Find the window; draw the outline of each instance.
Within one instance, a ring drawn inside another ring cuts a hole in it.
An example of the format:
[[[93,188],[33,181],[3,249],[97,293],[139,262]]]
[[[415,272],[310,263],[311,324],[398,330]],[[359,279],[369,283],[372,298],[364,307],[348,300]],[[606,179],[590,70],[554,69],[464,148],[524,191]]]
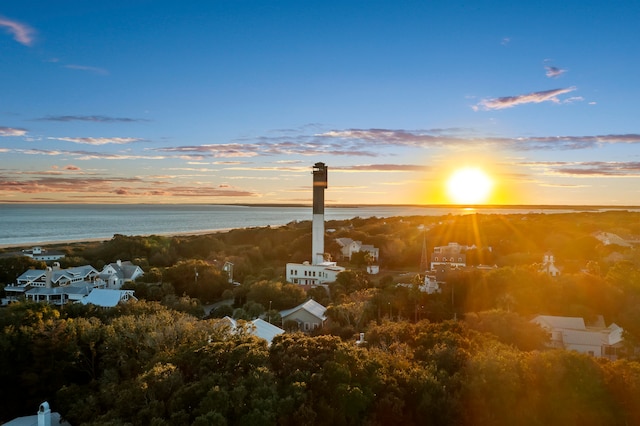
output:
[[[310,323],[306,322],[304,324],[304,329],[305,331],[309,331],[311,329],[310,327]]]

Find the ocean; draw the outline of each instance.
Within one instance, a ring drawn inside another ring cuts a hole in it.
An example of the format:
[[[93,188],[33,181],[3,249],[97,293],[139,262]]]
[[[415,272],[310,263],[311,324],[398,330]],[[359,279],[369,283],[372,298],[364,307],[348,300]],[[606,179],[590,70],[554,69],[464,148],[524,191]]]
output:
[[[148,205],[30,204],[0,204],[0,247],[17,247],[65,241],[80,241],[112,238],[114,234],[131,235],[177,235],[238,228],[284,225],[293,221],[312,220],[312,207],[216,205]],[[406,216],[438,216],[450,214],[467,214],[475,212],[490,214],[495,213],[556,213],[578,211],[571,208],[562,209],[538,208],[495,208],[467,209],[454,207],[390,206],[364,206],[360,207],[326,207],[325,220],[337,220],[355,218]]]

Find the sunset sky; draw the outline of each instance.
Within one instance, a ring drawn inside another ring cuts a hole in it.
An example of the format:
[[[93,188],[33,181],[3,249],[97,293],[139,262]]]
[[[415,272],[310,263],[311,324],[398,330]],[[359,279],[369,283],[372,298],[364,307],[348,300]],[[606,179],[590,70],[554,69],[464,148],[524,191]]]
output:
[[[455,171],[465,167],[484,171],[492,183],[490,195],[480,202],[503,204],[640,205],[640,2],[634,1],[343,1],[249,1],[237,0],[185,1],[22,1],[0,3],[0,203],[32,202],[105,203],[309,203],[311,199],[311,166],[318,161],[329,165],[328,204],[445,204],[457,201],[447,195],[447,180]]]

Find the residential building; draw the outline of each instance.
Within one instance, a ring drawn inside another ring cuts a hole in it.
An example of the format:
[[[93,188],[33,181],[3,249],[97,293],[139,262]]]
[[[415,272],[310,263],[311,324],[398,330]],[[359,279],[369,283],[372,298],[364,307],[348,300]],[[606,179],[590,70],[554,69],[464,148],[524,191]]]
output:
[[[538,271],[553,277],[560,275],[560,269],[555,266],[555,262],[554,255],[550,252],[546,252],[543,258],[543,262]]]
[[[45,249],[41,247],[32,247],[34,248],[22,250],[22,255],[33,258],[35,260],[48,262],[49,261],[56,261],[61,259],[65,257],[65,253],[58,251],[50,251]]]
[[[262,339],[266,340],[268,345],[270,345],[274,337],[285,332],[283,329],[259,318],[249,321],[248,320],[249,325],[248,330],[250,333]],[[226,315],[222,320],[229,324],[231,331],[235,332],[239,325],[238,321]]]
[[[617,359],[618,352],[623,346],[623,329],[614,323],[605,326],[604,319],[600,316],[595,324],[586,325],[583,318],[577,317],[566,317],[539,315],[530,321],[536,323],[549,332],[550,340],[550,347],[575,351],[597,357],[607,358],[613,360]]]
[[[63,288],[73,287],[73,293],[83,293],[88,294],[88,291],[82,289],[87,287],[92,288],[99,287],[103,285],[102,281],[98,279],[99,272],[91,266],[87,265],[65,269],[61,269],[59,264],[56,262],[51,266],[43,270],[35,269],[30,269],[26,271],[18,277],[15,284],[10,284],[5,287],[6,298],[9,303],[24,298],[37,301],[46,301],[58,304],[65,304],[69,299],[69,295],[65,296]]]
[[[462,268],[466,267],[466,251],[475,248],[475,246],[463,246],[456,242],[451,242],[446,246],[435,246],[431,255],[430,269],[434,271],[438,265],[446,265],[455,268]]]
[[[311,299],[293,308],[286,310],[280,312],[283,324],[288,321],[294,321],[298,323],[299,330],[307,332],[318,328],[322,328],[327,318],[325,314],[327,308],[312,299]]]
[[[294,284],[315,286],[316,285],[324,285],[336,281],[337,275],[341,272],[345,271],[344,267],[338,266],[336,262],[324,262],[317,264],[311,264],[308,262],[303,262],[302,264],[296,263],[287,263],[286,268],[286,281]]]
[[[379,258],[379,249],[372,245],[364,244],[360,241],[355,241],[350,238],[338,238],[335,240],[341,248],[341,253],[342,259],[346,259],[351,260],[353,253],[363,252],[368,253],[372,263],[377,263]]]
[[[116,262],[105,265],[99,277],[106,283],[106,288],[113,289],[120,289],[125,283],[134,282],[136,279],[144,274],[143,269],[129,261],[124,261],[118,260]]]
[[[80,302],[92,294],[94,290],[107,289],[111,291],[117,291],[126,282],[131,281],[143,274],[142,269],[128,262],[118,262],[106,266],[101,273],[91,266],[87,265],[65,269],[61,269],[59,263],[55,262],[52,266],[42,270],[30,269],[19,276],[15,284],[5,286],[6,297],[3,301],[3,305],[23,299],[38,302],[45,302],[61,306],[69,303]],[[133,295],[133,290],[129,293],[117,292],[118,300],[129,300]],[[105,296],[98,292],[89,300],[96,301],[103,300]],[[109,306],[104,304],[89,302],[103,306]],[[109,296],[115,298],[116,292]]]

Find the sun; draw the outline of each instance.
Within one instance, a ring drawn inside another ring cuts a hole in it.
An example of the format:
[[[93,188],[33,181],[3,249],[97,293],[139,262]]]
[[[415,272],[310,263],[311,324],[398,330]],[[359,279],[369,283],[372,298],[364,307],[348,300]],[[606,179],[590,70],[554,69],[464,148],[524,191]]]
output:
[[[481,204],[487,201],[493,187],[493,183],[491,179],[485,172],[478,168],[469,167],[456,170],[447,181],[447,191],[448,195],[453,202],[457,204]]]

